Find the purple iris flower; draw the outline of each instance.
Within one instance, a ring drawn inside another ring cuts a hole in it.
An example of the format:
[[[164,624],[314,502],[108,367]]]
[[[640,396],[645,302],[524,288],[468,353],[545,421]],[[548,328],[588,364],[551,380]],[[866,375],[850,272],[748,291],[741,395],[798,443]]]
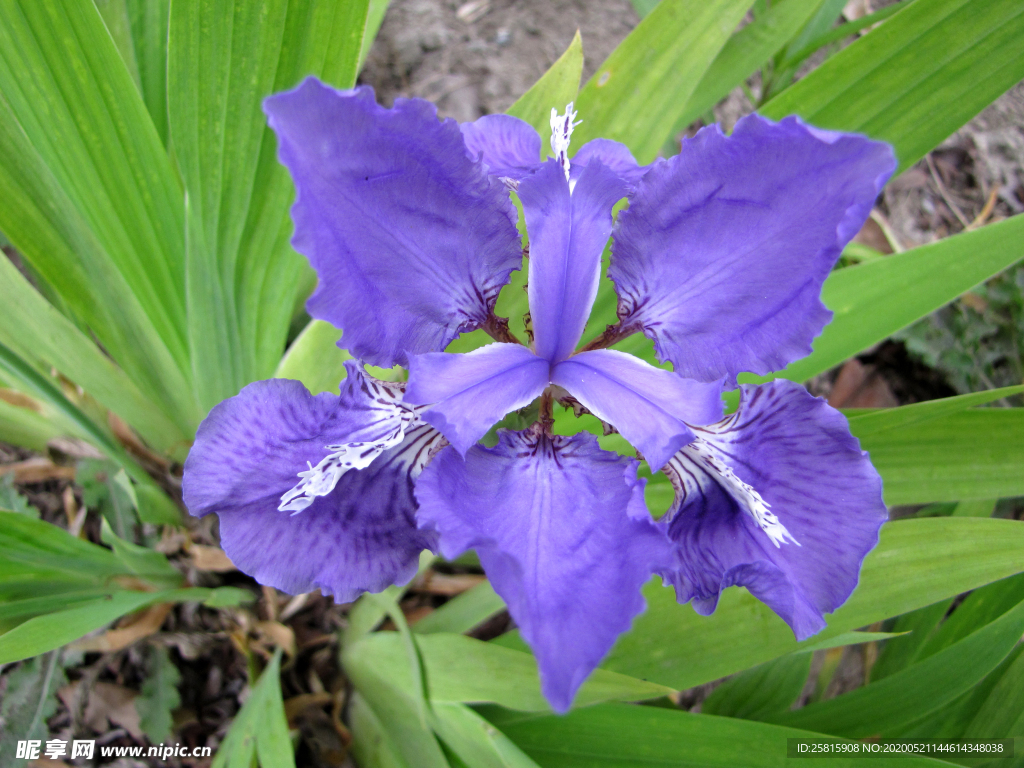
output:
[[[185,467],[184,500],[194,516],[218,512],[223,547],[236,564],[261,582],[292,593],[319,588],[341,602],[412,578],[423,548],[453,557],[473,548],[538,660],[543,690],[555,710],[567,711],[578,688],[644,606],[640,587],[658,573],[702,614],[713,612],[722,588],[740,584],[766,603],[803,639],[824,627],[823,615],[846,601],[886,516],[879,477],[838,412],[789,381],[742,387],[739,409],[723,418],[722,392],[742,371],[767,374],[808,353],[830,314],[819,300],[821,286],[845,244],[855,235],[896,164],[889,146],[858,136],[818,130],[790,117],[777,124],[755,115],[742,119],[729,137],[713,126],[684,141],[679,155],[641,168],[621,143],[595,139],[567,157],[574,112],[552,116],[554,157],[541,161],[541,139],[527,123],[501,114],[459,126],[425,101],[398,99],[390,110],[376,104],[371,88],[336,91],[311,78],[294,90],[267,98],[265,109],[297,188],[294,247],[309,258],[320,279],[308,312],[343,329],[341,345],[366,364],[409,367],[407,384],[378,382],[353,360],[339,395],[309,393],[298,381],[261,380],[215,407],[201,426]],[[619,431],[656,471],[665,471],[677,490],[673,508],[657,522],[647,511],[638,460],[604,451],[587,431],[569,437],[552,433],[553,402],[580,406]],[[493,310],[499,291],[524,260],[510,189],[521,203],[529,238],[528,287],[533,336],[530,347],[519,342]],[[602,251],[610,235],[620,321],[582,349],[577,349],[598,288]],[[502,431],[494,448],[478,442],[498,420],[539,400],[538,422],[524,431]],[[651,338],[666,371],[607,346],[640,331]],[[483,328],[496,341],[465,355],[443,352],[460,333]],[[613,223],[612,207],[625,197],[629,204]]]

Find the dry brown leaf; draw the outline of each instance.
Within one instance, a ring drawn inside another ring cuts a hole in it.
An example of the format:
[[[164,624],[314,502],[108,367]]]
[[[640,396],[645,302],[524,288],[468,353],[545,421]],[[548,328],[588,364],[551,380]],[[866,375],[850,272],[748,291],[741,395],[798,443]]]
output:
[[[37,412],[43,412],[42,405],[32,398],[22,393],[15,390],[0,387],[0,400],[14,406],[23,408]]]
[[[333,701],[333,695],[326,692],[320,693],[306,693],[297,695],[289,698],[284,701],[284,707],[287,720],[288,719],[290,727],[294,727],[294,721],[297,716],[301,714],[307,709],[311,707],[321,707]]]
[[[75,467],[54,465],[48,458],[36,457],[30,459],[0,466],[0,475],[13,474],[16,483],[35,483],[55,479],[75,479]]]
[[[978,313],[982,313],[986,311],[988,307],[988,302],[981,296],[975,293],[969,291],[960,297],[960,302],[965,305],[973,309]]]
[[[57,437],[48,441],[47,446],[51,449],[72,458],[102,460],[107,457],[90,444],[78,438],[62,437]]]
[[[228,572],[237,570],[236,566],[230,560],[223,550],[217,547],[194,544],[187,548],[194,564],[197,569],[214,572]]]
[[[215,645],[223,640],[224,636],[219,633],[208,633],[192,631],[190,632],[173,632],[163,633],[154,638],[154,642],[158,642],[167,647],[174,647],[182,658],[188,661],[194,661],[210,651]]]
[[[254,626],[255,631],[268,641],[272,646],[281,648],[288,656],[294,656],[296,652],[296,643],[294,631],[289,627],[276,621],[259,621]]]
[[[837,408],[875,408],[896,407],[899,403],[888,384],[873,365],[865,365],[853,357],[843,365],[833,385],[828,401],[831,406]]]
[[[64,510],[68,523],[68,531],[71,536],[78,537],[81,533],[87,518],[87,509],[84,507],[79,508],[76,501],[73,487],[69,485],[64,490],[62,497],[62,502]]]
[[[76,650],[89,651],[110,652],[120,650],[158,631],[172,608],[173,603],[162,603],[130,616],[127,624],[117,628],[108,630],[99,636],[81,639],[70,646]]]
[[[113,412],[108,412],[108,424],[115,436],[128,451],[134,455],[166,470],[170,468],[172,462],[166,457],[152,451],[140,440],[131,427]]]
[[[80,698],[81,692],[81,682],[75,682],[61,687],[57,692],[57,697],[64,705],[73,718],[77,718],[81,712],[82,706],[82,702]]]
[[[299,730],[303,741],[315,756],[316,764],[340,768],[352,764],[346,761],[348,740],[347,728],[344,732],[339,731],[331,717],[321,709],[310,707],[300,713],[295,723]]]
[[[460,20],[468,24],[475,22],[490,11],[491,0],[470,0],[460,5],[456,12],[456,17]]]
[[[872,3],[868,0],[848,0],[843,9],[842,14],[848,20],[852,21],[863,17],[872,13],[873,11]]]
[[[403,610],[404,615],[408,624],[411,626],[428,615],[434,612],[435,609],[431,606],[427,605],[428,606],[418,606],[409,610]]]
[[[147,592],[153,592],[157,590],[156,586],[135,576],[123,575],[115,576],[110,580],[122,588],[134,591]]]
[[[278,592],[273,587],[266,585],[262,585],[263,605],[265,609],[266,618],[271,621],[278,621]]]
[[[410,591],[447,596],[455,596],[481,583],[487,579],[483,575],[463,574],[449,575],[428,571],[425,575],[411,586]]]
[[[291,598],[290,600],[281,612],[279,619],[283,622],[286,621],[302,610],[313,593],[301,593]]]
[[[184,532],[170,526],[165,526],[162,532],[160,541],[154,547],[155,550],[165,555],[171,555],[175,554],[183,549],[188,539]]]
[[[104,733],[108,731],[111,724],[124,728],[134,739],[140,739],[144,736],[140,726],[140,720],[135,705],[136,692],[122,686],[105,682],[96,682],[90,691],[83,721],[97,733]]]
[[[861,229],[853,239],[853,242],[862,244],[872,248],[881,253],[887,255],[893,253],[893,249],[885,233],[882,229],[880,224],[874,219],[868,218]]]

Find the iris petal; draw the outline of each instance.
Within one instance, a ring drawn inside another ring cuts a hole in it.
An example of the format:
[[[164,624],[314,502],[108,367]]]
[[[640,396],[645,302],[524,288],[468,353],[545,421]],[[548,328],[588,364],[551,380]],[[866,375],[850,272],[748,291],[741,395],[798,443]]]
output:
[[[881,495],[881,479],[849,430],[844,416],[793,382],[778,380],[762,386],[743,385],[739,410],[718,424],[695,430],[711,463],[681,452],[668,465],[677,487],[677,507],[666,516],[668,533],[676,547],[677,565],[664,575],[675,585],[680,602],[690,600],[702,615],[714,612],[722,588],[742,585],[781,616],[801,640],[825,627],[823,615],[841,606],[856,587],[862,560],[878,541],[878,531],[888,515]]]
[[[397,99],[392,110],[378,106],[369,87],[338,92],[309,77],[297,89],[269,97],[263,105],[279,141],[279,157],[292,174],[299,195],[292,212],[296,228],[293,247],[308,257],[320,280],[307,305],[310,314],[340,327],[345,332],[341,343],[362,361],[386,367],[406,363],[409,354],[443,350],[459,333],[477,328],[486,321],[511,271],[520,267],[522,258],[514,208],[503,185],[469,157],[459,127],[453,120],[437,121],[435,106],[420,99]]]
[[[636,479],[636,461],[600,450],[594,437],[586,433],[568,437],[502,432],[496,448],[473,447],[463,460],[452,448],[441,451],[417,482],[421,524],[437,526],[443,555],[453,557],[474,547],[496,591],[501,595],[538,661],[543,693],[556,711],[567,711],[578,688],[645,605],[639,589],[667,555],[667,540],[648,515],[643,498],[643,481]]]
[[[431,353],[412,358],[405,401],[426,406],[420,418],[436,427],[462,455],[506,414],[527,405],[542,393],[548,382],[550,364],[521,345],[497,342],[465,354]]]
[[[295,594],[320,588],[341,602],[353,600],[362,591],[377,591],[415,574],[420,552],[437,544],[433,534],[416,529],[412,481],[443,438],[431,427],[421,424],[404,428],[401,443],[376,455],[369,466],[339,474],[330,493],[309,498],[309,504],[297,515],[279,509],[284,495],[297,484],[298,474],[330,452],[329,446],[387,439],[395,425],[379,419],[378,393],[356,364],[352,362],[340,396],[324,393],[314,396],[298,381],[274,380],[255,382],[214,408],[198,429],[196,441],[186,461],[183,483],[184,500],[192,515],[219,514],[222,547],[235,564],[261,582]]]
[[[558,364],[554,369],[552,381],[565,389],[594,415],[611,424],[642,453],[653,470],[660,469],[682,446],[693,440],[694,434],[689,424],[709,424],[721,418],[723,407],[721,399],[721,382],[707,384],[684,378],[650,365],[635,357],[615,350],[596,350],[580,353]]]
[[[650,166],[639,166],[627,146],[614,140],[599,138],[585,143],[572,158],[571,179],[576,180],[584,169],[593,159],[597,159],[615,173],[632,188],[649,170]]]
[[[594,161],[583,170],[571,191],[562,168],[555,160],[549,160],[534,174],[520,181],[518,190],[530,238],[529,301],[537,355],[553,362],[563,359],[572,353],[582,334],[597,292],[601,267],[601,255],[612,229],[612,208],[615,202],[626,195],[626,185],[615,173],[598,161]]]
[[[460,126],[470,158],[481,161],[487,168],[487,172],[493,176],[510,178],[518,180],[535,170],[541,164],[541,138],[531,125],[520,119],[509,115],[495,114],[482,117],[472,123],[464,123]]]
[[[622,326],[642,330],[653,339],[659,358],[672,362],[678,374],[707,382],[726,377],[731,384],[739,372],[770,373],[811,352],[811,342],[832,315],[819,299],[822,284],[842,251],[867,218],[875,199],[897,163],[889,146],[857,135],[820,131],[791,116],[776,124],[753,114],[741,120],[728,138],[715,125],[701,130],[693,139],[684,141],[679,155],[655,165],[638,183],[614,239],[609,277],[616,283]]]

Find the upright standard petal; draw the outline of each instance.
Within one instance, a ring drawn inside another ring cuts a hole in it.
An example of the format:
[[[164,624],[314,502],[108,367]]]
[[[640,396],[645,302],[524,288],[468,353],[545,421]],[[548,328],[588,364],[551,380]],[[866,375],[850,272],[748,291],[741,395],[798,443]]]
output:
[[[520,344],[494,343],[465,354],[431,353],[413,357],[410,362],[409,382],[405,395],[406,402],[425,406],[418,416],[437,428],[463,456],[497,421],[510,412],[527,405],[542,393],[549,381],[549,363]]]
[[[678,374],[708,382],[726,376],[731,383],[742,370],[766,375],[811,352],[811,342],[832,316],[819,299],[822,284],[847,242],[857,233],[896,163],[890,146],[858,135],[834,133],[808,127],[793,116],[776,124],[754,114],[741,120],[728,138],[715,126],[704,128],[692,139],[684,141],[679,155],[652,167],[637,186],[615,236],[609,274],[619,293],[619,316],[624,327],[643,331],[654,340],[660,359],[672,361]]]
[[[785,620],[800,641],[825,627],[824,614],[838,609],[856,587],[862,560],[877,542],[879,529],[888,516],[881,494],[881,479],[849,430],[844,416],[793,382],[778,380],[762,386],[743,385],[739,410],[711,428],[696,429],[697,439],[673,458],[667,471],[677,488],[676,505],[665,518],[668,533],[676,547],[676,566],[663,575],[675,585],[680,602],[691,600],[698,613],[712,614],[724,587],[742,585]]]
[[[611,424],[642,453],[653,471],[657,471],[684,445],[694,440],[691,424],[709,424],[722,418],[721,381],[709,384],[688,379],[650,365],[636,357],[614,350],[595,350],[578,354],[557,364],[552,372],[552,383],[562,387],[597,417]]]
[[[636,479],[637,461],[599,450],[596,438],[586,433],[565,437],[503,432],[495,449],[473,447],[462,460],[454,450],[441,451],[417,483],[421,525],[436,525],[444,555],[450,558],[474,547],[496,591],[503,597],[538,661],[543,693],[556,711],[567,712],[580,685],[645,605],[639,589],[665,558],[667,541],[649,516],[643,501],[643,481]]]
[[[535,129],[528,123],[511,115],[495,114],[484,116],[473,122],[460,124],[460,128],[470,158],[482,162],[491,176],[511,178],[518,180],[535,170],[541,164],[541,138]]]
[[[639,166],[629,149],[622,143],[608,139],[598,138],[590,141],[583,145],[571,160],[571,180],[577,180],[584,169],[593,159],[597,159],[609,168],[631,187],[637,183],[649,170],[650,166]]]
[[[429,451],[438,447],[442,437],[425,423],[401,426],[400,442],[394,444],[395,421],[377,400],[381,391],[352,364],[340,397],[326,393],[312,396],[299,381],[281,380],[257,381],[214,408],[200,426],[186,463],[183,481],[184,502],[193,515],[219,514],[222,546],[235,565],[261,582],[295,594],[320,588],[340,601],[353,600],[361,591],[378,591],[393,583],[405,581],[415,573],[420,551],[436,546],[434,536],[416,527],[410,478],[421,470]],[[296,514],[284,499],[304,475],[319,467],[330,486],[325,492],[301,496],[306,502]],[[330,468],[312,466],[337,447],[361,445],[373,455],[368,463],[359,461],[359,452],[348,455],[354,465],[337,474]],[[382,442],[392,446],[382,452],[376,449]]]
[[[514,210],[505,187],[469,158],[458,125],[452,120],[438,121],[434,105],[419,99],[397,99],[392,110],[378,106],[369,87],[338,92],[309,77],[296,89],[267,98],[263,105],[279,141],[279,157],[292,174],[298,194],[292,213],[296,228],[293,246],[308,257],[320,280],[307,305],[310,314],[340,327],[345,332],[341,343],[363,361],[386,367],[407,363],[408,355],[441,350],[461,332],[475,329],[486,321],[510,272],[521,265],[521,249]]]
[[[570,355],[581,337],[597,292],[601,267],[601,255],[612,229],[611,211],[614,203],[626,194],[626,184],[608,167],[597,161],[591,162],[582,172],[572,191],[561,166],[555,160],[549,160],[534,174],[523,179],[518,187],[530,240],[529,278],[528,289],[536,352],[541,357],[556,362]]]

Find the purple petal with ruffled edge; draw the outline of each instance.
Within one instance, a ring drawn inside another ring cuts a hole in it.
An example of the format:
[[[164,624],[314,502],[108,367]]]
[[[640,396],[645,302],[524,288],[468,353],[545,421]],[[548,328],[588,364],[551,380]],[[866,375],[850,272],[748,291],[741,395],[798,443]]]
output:
[[[583,145],[571,159],[570,180],[576,180],[582,174],[583,170],[593,159],[597,159],[609,168],[631,187],[637,183],[649,170],[650,166],[639,166],[629,149],[622,143],[608,139],[598,138],[590,141]]]
[[[503,185],[468,158],[460,130],[454,120],[437,121],[435,106],[421,99],[397,99],[392,110],[377,105],[371,88],[336,91],[309,77],[297,89],[266,98],[263,107],[279,140],[279,156],[294,178],[299,196],[292,212],[296,227],[293,247],[308,257],[320,280],[307,305],[310,314],[343,329],[342,345],[363,361],[386,367],[407,362],[407,355],[441,350],[460,333],[484,324],[511,271],[520,267],[522,260],[515,210]]]
[[[464,138],[468,154],[471,159],[481,161],[487,168],[488,173],[497,177],[506,177],[518,180],[534,171],[541,164],[541,138],[534,128],[523,120],[509,115],[496,114],[482,117],[473,122],[460,124],[460,129]]]
[[[549,363],[521,345],[508,343],[494,343],[465,354],[431,353],[413,357],[410,362],[409,380],[404,399],[410,404],[431,405],[419,414],[422,419],[436,427],[461,454],[465,454],[493,425],[509,412],[527,405],[542,393],[549,380]]]
[[[684,378],[653,366],[633,356],[614,350],[595,350],[581,353],[555,365],[551,382],[564,388],[595,416],[611,424],[641,452],[653,470],[659,469],[684,445],[695,437],[689,425],[713,423],[722,417],[721,382],[708,384]]]
[[[743,385],[739,410],[711,428],[697,429],[698,441],[675,456],[668,466],[677,486],[677,510],[666,516],[668,534],[677,546],[677,565],[664,575],[675,585],[680,603],[691,599],[696,610],[704,616],[714,611],[722,588],[742,585],[786,620],[800,641],[825,627],[823,614],[836,610],[855,589],[863,559],[878,541],[878,531],[887,518],[880,477],[850,431],[843,415],[793,382],[778,380],[762,386]]]
[[[592,162],[582,172],[571,193],[564,171],[556,161],[550,159],[534,174],[523,179],[518,187],[530,240],[528,293],[537,355],[553,362],[563,359],[572,353],[584,330],[599,284],[602,252],[612,229],[611,210],[615,202],[626,195],[626,186],[613,171],[599,162]]]
[[[729,138],[716,126],[704,128],[692,139],[684,141],[679,155],[656,165],[639,182],[615,234],[609,273],[619,292],[619,314],[624,326],[643,330],[653,340],[660,359],[671,361],[679,375],[710,382],[726,375],[731,383],[742,370],[766,375],[811,352],[811,342],[832,316],[819,299],[822,284],[848,241],[857,233],[896,163],[890,146],[858,135],[829,132],[809,127],[793,116],[776,124],[754,114],[740,120]]]
[[[599,450],[596,438],[586,433],[568,437],[502,432],[496,448],[473,447],[464,460],[453,450],[442,451],[420,477],[416,488],[421,525],[434,525],[439,530],[442,553],[450,558],[474,547],[496,591],[504,600],[538,661],[543,692],[556,712],[567,712],[580,685],[645,605],[639,589],[666,555],[667,541],[649,516],[643,498],[644,481],[636,479],[637,461]]]
[[[324,393],[312,396],[299,381],[275,380],[255,382],[214,408],[200,426],[185,465],[182,495],[191,515],[219,514],[222,547],[235,564],[260,582],[295,594],[319,588],[344,603],[364,591],[376,591],[407,580],[415,573],[420,551],[436,546],[436,536],[416,528],[411,478],[422,469],[429,448],[437,447],[442,437],[431,427],[422,424],[405,431],[403,443],[374,458],[368,468],[343,473],[330,493],[314,498],[306,509],[296,515],[279,509],[281,497],[298,483],[298,474],[330,452],[327,445],[383,439],[393,425],[378,424],[372,389],[362,389],[367,380],[351,365],[340,396]]]

